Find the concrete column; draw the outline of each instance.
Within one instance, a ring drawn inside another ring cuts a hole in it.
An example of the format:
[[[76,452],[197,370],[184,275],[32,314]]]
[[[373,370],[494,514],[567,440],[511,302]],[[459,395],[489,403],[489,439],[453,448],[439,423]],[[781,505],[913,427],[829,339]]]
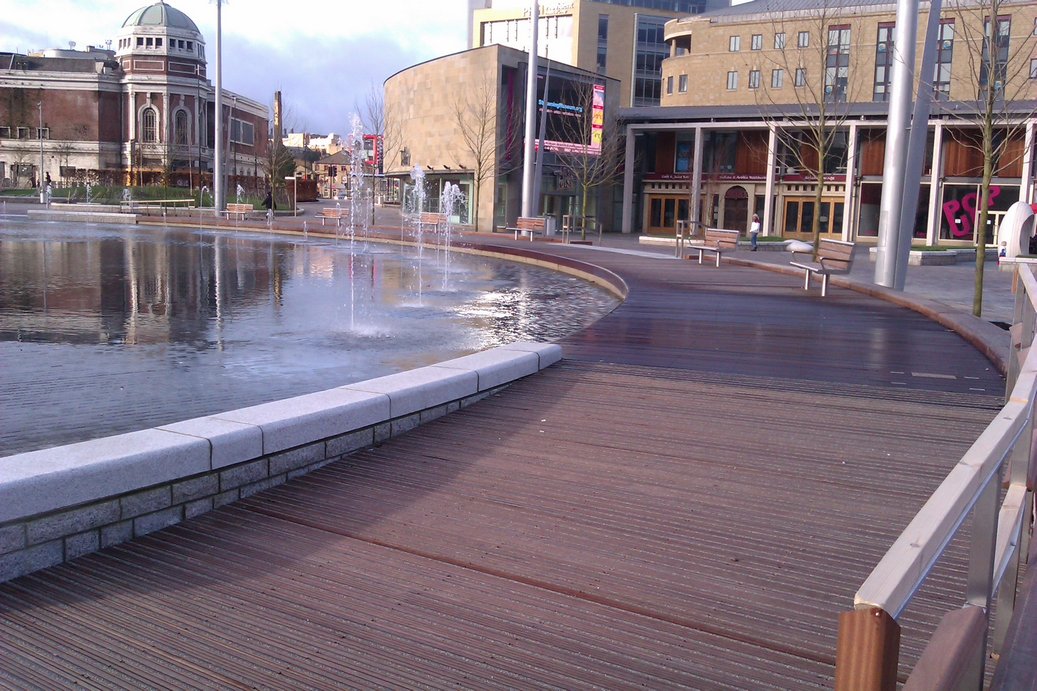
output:
[[[927,244],[932,245],[939,244],[939,231],[942,214],[940,203],[942,196],[943,172],[944,168],[943,161],[943,143],[944,127],[943,123],[939,122],[934,127],[934,137],[933,158],[931,164],[931,177],[929,203],[929,211],[927,229]]]
[[[844,241],[852,241],[852,220],[855,216],[854,209],[856,197],[855,193],[857,176],[858,134],[858,123],[851,123],[849,129],[849,144],[844,194],[844,202],[843,223],[841,231],[841,236]]]
[[[765,185],[765,198],[762,222],[762,234],[766,236],[773,234],[772,230],[774,214],[774,193],[776,185],[777,159],[777,128],[772,122],[769,126],[768,149],[768,168]]]
[[[622,216],[622,225],[621,229],[623,234],[632,234],[632,227],[633,199],[634,191],[633,187],[635,154],[635,131],[633,126],[628,125],[626,134],[625,151],[625,159],[623,181]]]
[[[530,21],[530,47],[528,61],[527,83],[526,87],[525,130],[522,195],[522,216],[527,217],[534,216],[537,200],[533,199],[535,167],[534,155],[535,143],[535,132],[537,97],[538,56],[537,51],[539,7],[538,0],[533,0]]]
[[[878,256],[875,273],[875,283],[902,291],[904,276],[897,276],[897,254],[901,244],[901,231],[900,223],[903,201],[907,153],[909,146],[909,126],[911,111],[914,60],[917,29],[918,0],[898,0],[896,21],[895,48],[893,59],[893,71],[890,86],[891,97],[888,120],[884,164],[884,181],[880,207]]]
[[[693,228],[693,232],[697,232],[699,227],[697,223],[702,223],[699,212],[701,192],[701,182],[703,163],[703,140],[704,132],[702,127],[695,127],[694,132],[693,167],[691,185],[689,215]]]

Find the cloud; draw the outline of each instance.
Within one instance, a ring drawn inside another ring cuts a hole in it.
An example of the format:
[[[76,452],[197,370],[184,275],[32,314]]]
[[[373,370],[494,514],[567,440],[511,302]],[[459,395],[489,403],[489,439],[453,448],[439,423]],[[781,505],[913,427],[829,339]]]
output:
[[[273,92],[280,88],[287,111],[298,121],[294,129],[346,132],[357,101],[362,103],[372,84],[380,86],[387,77],[408,66],[464,49],[467,38],[467,3],[463,0],[300,0],[288,3],[271,0],[222,0],[223,87],[264,103],[272,104]],[[79,49],[91,44],[102,47],[120,33],[122,24],[133,11],[150,3],[146,0],[6,0],[0,28],[0,51],[22,51],[65,47],[73,40]],[[190,16],[204,36],[210,69],[210,78],[214,78],[216,47],[216,0],[169,0],[168,4]]]

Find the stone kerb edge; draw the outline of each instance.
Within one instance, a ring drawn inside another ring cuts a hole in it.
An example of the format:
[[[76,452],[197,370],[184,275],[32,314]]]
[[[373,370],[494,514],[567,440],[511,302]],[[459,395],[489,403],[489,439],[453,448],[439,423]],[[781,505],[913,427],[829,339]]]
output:
[[[126,434],[0,458],[0,582],[169,526],[316,469],[354,451],[374,445],[432,419],[474,403],[516,379],[532,374],[561,360],[561,348],[554,343],[515,343],[410,371],[325,391]]]

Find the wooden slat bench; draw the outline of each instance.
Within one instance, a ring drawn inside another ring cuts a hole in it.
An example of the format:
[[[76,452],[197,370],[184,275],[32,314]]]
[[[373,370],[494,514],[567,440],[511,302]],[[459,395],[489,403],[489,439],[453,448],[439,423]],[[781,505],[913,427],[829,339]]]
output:
[[[546,217],[519,217],[514,227],[508,227],[506,230],[514,233],[514,238],[517,240],[522,233],[527,233],[531,242],[536,234],[543,235],[546,233]]]
[[[690,250],[697,251],[698,263],[702,264],[704,252],[713,252],[716,257],[716,266],[720,267],[720,259],[723,252],[737,249],[740,232],[736,230],[719,229],[706,227],[704,231],[704,241],[702,245],[689,246]]]
[[[837,240],[820,238],[815,262],[812,252],[802,251],[793,251],[794,257],[798,254],[811,255],[811,260],[792,261],[791,266],[805,270],[804,290],[809,289],[810,278],[812,274],[819,274],[822,279],[822,298],[826,295],[829,276],[833,274],[847,274],[852,266],[855,243]]]
[[[221,212],[229,218],[234,217],[243,220],[255,210],[252,203],[228,203],[225,211]]]
[[[323,208],[320,213],[315,215],[316,218],[320,218],[323,227],[328,219],[336,220],[336,226],[340,225],[343,218],[349,218],[349,210],[341,207],[335,207],[333,208]]]
[[[423,212],[419,214],[419,224],[422,226],[432,226],[432,232],[441,232],[446,226],[447,219],[445,213],[433,212]]]

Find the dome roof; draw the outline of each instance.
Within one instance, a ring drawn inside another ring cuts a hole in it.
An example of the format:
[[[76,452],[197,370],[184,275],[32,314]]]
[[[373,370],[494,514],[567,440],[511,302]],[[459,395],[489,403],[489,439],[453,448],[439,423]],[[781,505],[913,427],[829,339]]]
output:
[[[188,30],[196,33],[200,33],[196,24],[184,13],[161,1],[134,11],[123,23],[123,28],[136,27],[163,27]]]

